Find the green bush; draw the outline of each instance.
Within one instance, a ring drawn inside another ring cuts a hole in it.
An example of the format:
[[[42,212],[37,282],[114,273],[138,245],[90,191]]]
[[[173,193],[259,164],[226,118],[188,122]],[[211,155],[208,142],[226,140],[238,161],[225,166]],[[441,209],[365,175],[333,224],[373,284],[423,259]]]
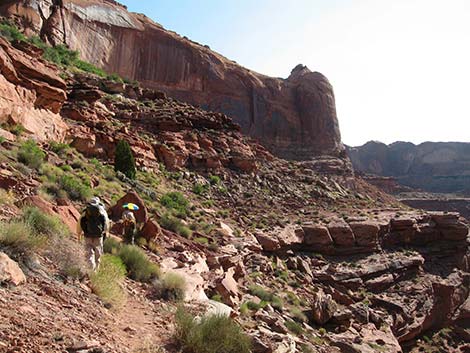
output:
[[[181,346],[183,353],[249,353],[251,350],[251,340],[232,319],[228,317],[217,315],[206,316],[198,319],[180,307],[176,314],[176,326],[175,339]]]
[[[98,270],[90,275],[90,281],[93,292],[99,296],[104,302],[112,305],[118,307],[124,303],[125,299],[125,294],[121,286],[121,284],[124,280],[126,273],[125,267],[121,259],[115,256],[106,254],[102,257],[100,266]]]
[[[169,210],[179,217],[184,218],[189,214],[189,210],[190,204],[189,202],[183,194],[179,192],[170,192],[163,195],[160,200],[160,203]]]
[[[251,285],[249,288],[250,294],[251,294],[258,297],[260,299],[269,302],[272,300],[273,296],[272,294],[262,287],[257,285]]]
[[[24,127],[20,124],[16,124],[14,125],[9,127],[9,131],[16,136],[21,136],[26,131]]]
[[[301,325],[300,324],[296,322],[291,320],[287,320],[285,323],[285,327],[286,326],[288,330],[297,335],[301,335],[303,333],[303,329]]]
[[[201,184],[197,183],[199,184],[195,184],[192,189],[193,193],[200,196],[200,195],[204,195],[208,190],[208,185],[206,184]]]
[[[32,231],[38,234],[44,235],[50,237],[61,237],[65,236],[70,235],[70,231],[68,227],[62,222],[60,218],[53,216],[47,214],[35,207],[28,207],[23,210],[22,220],[31,227]]]
[[[281,298],[268,291],[262,287],[258,285],[252,285],[248,288],[251,294],[256,296],[263,301],[266,302],[270,303],[273,308],[280,310],[282,310],[284,304]]]
[[[292,307],[290,310],[290,313],[294,320],[300,322],[308,322],[308,318],[307,317],[302,310],[296,307]]]
[[[106,77],[106,72],[90,63],[80,60],[76,60],[74,66],[78,69],[82,71],[94,74],[103,78]]]
[[[59,180],[59,183],[62,188],[68,195],[72,200],[76,200],[85,201],[89,199],[92,195],[92,191],[89,185],[85,184],[82,180],[72,175],[62,175]]]
[[[71,146],[65,143],[54,142],[50,142],[49,144],[49,148],[54,152],[58,154],[60,154],[69,150]]]
[[[246,302],[246,305],[249,310],[257,311],[264,308],[268,305],[268,302],[263,300],[258,303],[251,301]]]
[[[107,237],[104,242],[103,247],[104,252],[107,253],[111,254],[116,255],[118,254],[121,247],[121,243],[115,239],[110,237]]]
[[[0,222],[0,244],[8,249],[13,254],[20,257],[30,255],[34,252],[39,250],[45,247],[47,240],[46,236],[34,232],[29,224],[23,221],[16,220],[9,222]]]
[[[219,185],[221,181],[220,177],[215,175],[210,175],[209,180],[210,184],[213,185]]]
[[[79,51],[73,51],[69,49],[64,45],[58,45],[54,47],[46,47],[44,51],[43,57],[47,60],[54,63],[59,66],[64,67],[73,67],[79,58]]]
[[[147,256],[141,249],[136,246],[132,245],[124,245],[119,249],[118,255],[126,266],[128,272],[128,276],[133,279],[142,282],[148,282],[153,279],[158,277],[159,273],[159,269],[158,266],[150,261]]]
[[[0,25],[0,35],[4,37],[9,41],[17,40],[18,41],[24,41],[26,40],[26,36],[18,30],[15,26],[11,24],[6,21],[3,21]]]
[[[114,74],[110,74],[105,77],[109,80],[120,83],[124,83],[124,80],[116,73],[112,73]]]
[[[130,146],[128,142],[124,140],[120,140],[116,146],[114,166],[116,172],[119,171],[126,175],[129,179],[136,179],[136,168],[134,158]]]
[[[185,278],[176,273],[169,272],[164,275],[162,279],[155,282],[154,286],[157,296],[163,299],[168,300],[175,301],[179,301],[184,299],[186,284]]]
[[[32,140],[28,140],[23,142],[19,148],[17,157],[20,162],[32,168],[39,169],[43,163],[45,158],[45,154],[42,150],[36,143],[36,142]]]
[[[181,222],[181,220],[175,217],[168,213],[165,213],[158,221],[161,226],[166,229],[174,232],[186,238],[190,238],[192,234],[192,233],[191,229],[190,229]]]

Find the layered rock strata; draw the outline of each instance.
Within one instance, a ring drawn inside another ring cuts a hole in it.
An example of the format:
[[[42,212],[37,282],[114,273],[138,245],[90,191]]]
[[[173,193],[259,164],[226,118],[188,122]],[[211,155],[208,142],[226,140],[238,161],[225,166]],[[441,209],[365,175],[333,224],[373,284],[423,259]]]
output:
[[[110,72],[115,72],[126,78],[137,80],[147,87],[164,91],[171,96],[209,110],[229,114],[241,127],[243,132],[258,139],[266,147],[281,157],[303,160],[320,155],[342,156],[344,149],[341,141],[332,86],[322,74],[312,71],[299,64],[287,79],[273,78],[259,74],[243,67],[204,46],[167,30],[143,15],[128,12],[124,6],[110,0],[84,0],[62,1],[39,0],[33,1],[9,0],[0,5],[0,14],[16,20],[30,34],[39,34],[52,44],[65,44],[81,53],[82,58]]]

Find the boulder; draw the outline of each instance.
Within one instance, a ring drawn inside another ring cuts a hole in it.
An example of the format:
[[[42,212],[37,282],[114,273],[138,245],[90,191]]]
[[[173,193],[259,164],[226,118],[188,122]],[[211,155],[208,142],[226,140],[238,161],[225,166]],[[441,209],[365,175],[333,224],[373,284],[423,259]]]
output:
[[[355,238],[350,226],[343,219],[337,219],[330,222],[327,227],[330,234],[334,242],[337,246],[351,247],[355,245]]]
[[[230,305],[228,306],[235,307],[238,303],[239,292],[238,289],[238,285],[233,276],[235,271],[231,268],[226,272],[225,272],[224,276],[220,282],[216,284],[216,290],[221,296],[225,304]]]
[[[23,272],[17,263],[11,259],[4,253],[0,251],[0,283],[4,283],[11,284],[17,286],[26,282],[26,278]]]
[[[148,217],[148,213],[144,202],[140,196],[134,191],[130,191],[120,199],[117,202],[110,210],[110,217],[113,221],[117,221],[121,218],[122,214],[125,210],[122,205],[129,203],[135,203],[139,208],[139,210],[133,212],[138,223],[146,223]]]
[[[62,203],[62,205],[55,205],[43,199],[39,196],[29,196],[20,201],[21,206],[30,206],[35,207],[47,214],[52,216],[56,216],[60,218],[63,223],[67,226],[72,233],[75,233],[77,229],[77,226],[81,216],[80,212],[76,209],[74,205],[70,203]]]
[[[377,223],[372,221],[366,220],[367,221],[352,222],[349,224],[354,234],[355,239],[358,246],[366,247],[371,249],[375,249],[378,245],[378,235],[380,227]]]
[[[257,240],[263,249],[263,251],[272,252],[273,252],[277,251],[281,249],[281,245],[277,239],[271,236],[267,235],[263,233],[256,233],[255,236]]]
[[[162,231],[161,228],[158,223],[150,219],[149,218],[142,228],[139,235],[148,241],[154,241],[162,235]]]
[[[337,309],[338,308],[336,302],[332,298],[331,294],[326,294],[321,290],[316,293],[313,299],[312,306],[312,318],[315,323],[319,325],[323,325],[329,321],[333,316]]]
[[[333,240],[329,232],[327,227],[320,225],[303,225],[302,227],[304,234],[304,244],[308,246],[321,247],[333,245]]]
[[[277,234],[277,237],[281,246],[282,247],[289,248],[295,246],[300,246],[304,241],[304,233],[303,229],[297,226],[288,226],[284,228]]]

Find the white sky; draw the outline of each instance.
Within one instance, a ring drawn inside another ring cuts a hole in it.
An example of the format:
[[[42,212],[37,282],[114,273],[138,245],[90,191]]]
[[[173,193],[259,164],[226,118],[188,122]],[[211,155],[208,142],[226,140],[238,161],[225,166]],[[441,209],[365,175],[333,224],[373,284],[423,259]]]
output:
[[[202,0],[198,2],[185,0],[142,0],[137,3],[124,0],[132,11],[143,12],[170,29],[204,44],[247,67],[264,74],[286,78],[291,69],[299,63],[305,64],[313,71],[320,71],[328,77],[335,90],[337,109],[343,142],[355,146],[373,139],[388,143],[399,140],[417,143],[425,141],[457,141],[470,142],[470,0],[254,0]]]

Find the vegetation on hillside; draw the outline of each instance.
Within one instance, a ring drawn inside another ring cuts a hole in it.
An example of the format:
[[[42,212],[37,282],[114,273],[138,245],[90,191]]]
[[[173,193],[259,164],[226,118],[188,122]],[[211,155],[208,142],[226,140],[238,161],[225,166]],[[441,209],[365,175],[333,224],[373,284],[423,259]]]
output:
[[[29,37],[25,36],[14,24],[4,19],[0,24],[0,35],[11,41],[21,41],[29,43],[43,50],[43,57],[44,59],[57,65],[62,68],[86,72],[114,81],[121,82],[125,81],[118,75],[114,74],[108,75],[105,71],[88,62],[84,61],[80,59],[80,53],[77,51],[71,50],[63,44],[54,46],[50,46],[37,36]]]

